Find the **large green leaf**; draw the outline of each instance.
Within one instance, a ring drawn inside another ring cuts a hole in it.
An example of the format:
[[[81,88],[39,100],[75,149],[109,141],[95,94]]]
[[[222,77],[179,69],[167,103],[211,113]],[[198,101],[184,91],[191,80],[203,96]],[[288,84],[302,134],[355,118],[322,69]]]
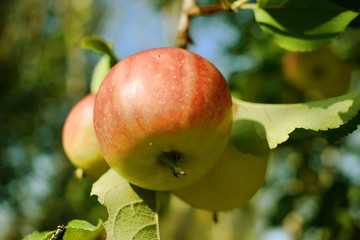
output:
[[[73,220],[68,223],[66,232],[64,236],[64,240],[73,240],[77,239],[88,240],[94,240],[98,238],[103,232],[104,230],[103,223],[100,219],[98,223],[96,226],[95,226],[83,220]]]
[[[356,0],[328,0],[326,1],[332,2],[336,4],[349,10],[356,11],[356,12],[360,12],[360,1]]]
[[[326,0],[258,0],[259,8],[255,9],[255,16],[256,20],[263,30],[272,36],[275,42],[282,47],[288,50],[297,51],[309,51],[320,47],[330,43],[337,35],[343,31],[346,27],[358,14],[347,10]]]
[[[97,225],[98,226],[95,226],[83,220],[71,220],[66,227],[66,229],[65,233],[63,237],[64,240],[76,240],[80,239],[85,240],[93,240],[98,239],[100,235],[104,232],[103,224],[101,220],[100,219]],[[52,237],[50,236],[56,231],[54,230],[55,231],[35,232],[25,237],[24,240],[48,240]]]
[[[355,129],[359,123],[360,99],[360,90],[338,97],[325,100],[295,104],[259,104],[246,102],[233,98],[234,108],[234,124],[231,138],[235,141],[237,147],[244,152],[250,152],[254,154],[261,154],[271,149],[276,148],[278,144],[285,142],[289,137],[290,133],[297,129],[303,129],[315,131],[328,131],[335,134],[337,138],[344,136]]]
[[[125,240],[160,239],[159,232],[159,226],[157,209],[156,192],[140,188],[129,183],[114,171],[111,169],[101,177],[98,181],[94,183],[92,190],[91,195],[97,195],[100,203],[107,207],[109,217],[105,224],[105,228],[108,240]]]

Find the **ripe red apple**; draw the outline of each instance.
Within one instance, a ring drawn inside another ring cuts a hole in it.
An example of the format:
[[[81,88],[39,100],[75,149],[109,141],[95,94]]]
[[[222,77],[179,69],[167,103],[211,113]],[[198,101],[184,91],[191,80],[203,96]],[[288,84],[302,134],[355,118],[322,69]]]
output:
[[[196,183],[181,189],[175,190],[174,194],[184,201],[197,208],[213,211],[230,210],[235,208],[239,208],[247,204],[261,187],[263,186],[265,179],[266,171],[268,163],[269,154],[257,156],[239,151],[230,140],[223,155],[212,170]]]
[[[65,121],[63,129],[62,141],[64,150],[70,161],[77,167],[82,169],[86,174],[95,179],[99,178],[102,174],[106,172],[109,167],[103,157],[98,146],[93,125],[93,112],[95,100],[95,94],[89,94],[83,98],[72,108]]]
[[[139,52],[124,59],[114,66],[105,78],[98,91],[95,103],[94,114],[94,125],[100,148],[108,164],[131,183],[147,189],[158,190],[171,190],[180,188],[195,182],[205,175],[215,164],[222,154],[228,140],[232,124],[232,103],[229,88],[224,78],[217,68],[205,59],[187,50],[176,48],[159,48]]]
[[[343,62],[330,48],[326,47],[310,52],[289,52],[284,55],[283,60],[283,70],[285,79],[296,88],[305,92],[309,96],[313,96],[314,99],[319,99],[338,96],[344,94],[349,90],[351,77],[351,68]]]

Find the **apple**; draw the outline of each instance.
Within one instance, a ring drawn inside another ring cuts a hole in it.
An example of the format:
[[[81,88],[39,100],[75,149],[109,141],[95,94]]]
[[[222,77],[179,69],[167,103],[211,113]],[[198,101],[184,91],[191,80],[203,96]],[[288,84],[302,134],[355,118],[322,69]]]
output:
[[[108,164],[119,174],[131,183],[140,187],[153,190],[174,190],[188,185],[195,182],[205,175],[216,163],[222,154],[228,141],[232,125],[232,103],[229,88],[224,78],[217,68],[205,59],[187,50],[169,47],[146,50],[129,56],[122,60],[113,67],[103,81],[97,93],[94,110],[94,126],[100,149]]]
[[[217,211],[230,210],[235,208],[239,208],[247,204],[257,192],[264,185],[268,162],[269,154],[256,156],[248,153],[244,153],[238,150],[232,141],[229,141],[223,155],[212,170],[197,182],[184,188],[173,191],[174,194],[184,201],[196,208],[217,212]]]
[[[106,172],[109,167],[103,157],[100,151],[95,134],[93,123],[93,112],[95,100],[95,94],[89,94],[76,103],[69,113],[66,119],[63,127],[62,140],[64,151],[69,159],[76,167],[80,168],[88,175],[94,179],[98,179],[102,174]]]
[[[289,52],[284,55],[283,60],[283,69],[285,80],[287,81],[296,88],[303,91],[310,96],[319,99],[338,96],[344,94],[349,90],[351,77],[351,70],[330,48],[326,47],[310,52]]]

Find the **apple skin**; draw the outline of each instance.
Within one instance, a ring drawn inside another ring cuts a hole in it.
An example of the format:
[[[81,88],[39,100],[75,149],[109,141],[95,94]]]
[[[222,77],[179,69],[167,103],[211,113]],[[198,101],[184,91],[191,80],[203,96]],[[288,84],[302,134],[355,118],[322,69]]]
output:
[[[269,154],[257,156],[239,151],[231,141],[229,141],[223,155],[211,171],[199,181],[187,187],[173,191],[174,194],[184,201],[196,208],[207,210],[215,212],[220,211],[229,210],[242,207],[248,203],[257,192],[264,185],[268,162]]]
[[[103,81],[97,94],[94,111],[94,126],[99,145],[104,157],[110,166],[129,182],[142,188],[154,190],[174,190],[188,185],[200,179],[213,167],[224,151],[232,126],[231,94],[224,78],[217,68],[205,59],[184,49],[176,48],[157,48],[143,51],[132,55],[122,60],[113,67]],[[175,177],[167,164],[170,156],[170,161],[175,162],[186,174]]]
[[[283,60],[283,69],[285,80],[290,84],[306,93],[315,99],[320,99],[338,96],[347,93],[350,87],[351,77],[351,68],[343,62],[330,48],[326,47],[310,52],[289,52],[284,55]]]
[[[62,138],[63,147],[65,152],[72,164],[79,168],[81,168],[86,174],[94,179],[97,179],[110,168],[109,167],[102,155],[99,148],[95,134],[93,123],[93,112],[95,100],[95,94],[88,94],[77,103],[76,103],[69,113],[65,121],[63,129]]]

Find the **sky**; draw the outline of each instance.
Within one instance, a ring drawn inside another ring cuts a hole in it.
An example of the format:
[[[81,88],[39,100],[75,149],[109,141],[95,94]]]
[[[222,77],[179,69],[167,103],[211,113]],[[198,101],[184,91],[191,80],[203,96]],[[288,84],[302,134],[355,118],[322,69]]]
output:
[[[100,35],[113,44],[115,53],[120,59],[140,51],[152,48],[163,47],[170,47],[174,45],[178,17],[181,6],[176,5],[164,12],[155,9],[147,1],[141,0],[136,0],[132,1],[112,1],[114,5],[110,11],[104,26],[103,30]],[[226,17],[222,14],[217,14],[210,17],[196,17],[191,22],[190,34],[194,44],[188,45],[189,50],[205,58],[214,64],[227,79],[233,71],[245,71],[251,69],[256,63],[256,57],[249,55],[230,55],[226,53],[225,49],[239,39],[241,32],[233,26],[226,23]]]

